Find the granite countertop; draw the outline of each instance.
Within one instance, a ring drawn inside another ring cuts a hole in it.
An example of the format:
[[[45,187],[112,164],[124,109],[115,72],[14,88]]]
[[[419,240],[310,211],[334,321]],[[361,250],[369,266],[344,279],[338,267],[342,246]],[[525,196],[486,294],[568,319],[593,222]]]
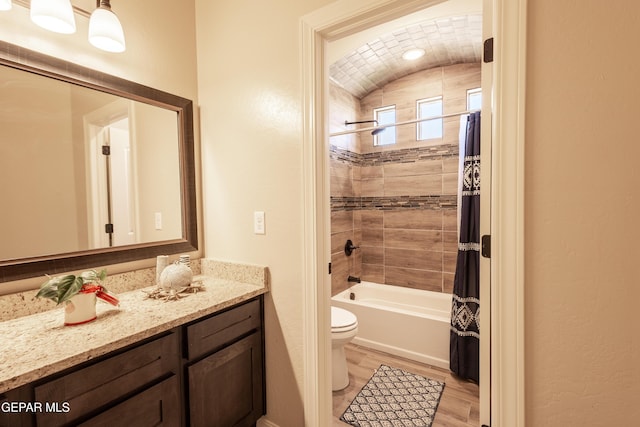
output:
[[[0,322],[0,393],[7,391],[123,347],[247,300],[268,291],[266,283],[254,284],[208,276],[203,276],[202,281],[206,290],[193,294],[187,294],[179,300],[167,301],[147,298],[142,289],[118,294],[120,301],[119,308],[102,302],[97,303],[97,320],[86,324],[74,326],[64,326],[64,308],[60,307],[49,311]]]

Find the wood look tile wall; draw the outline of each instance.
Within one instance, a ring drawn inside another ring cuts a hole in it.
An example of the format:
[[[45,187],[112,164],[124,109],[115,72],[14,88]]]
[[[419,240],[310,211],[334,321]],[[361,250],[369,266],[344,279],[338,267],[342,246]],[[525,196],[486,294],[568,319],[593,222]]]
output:
[[[352,275],[367,281],[451,293],[453,288],[457,251],[458,136],[460,119],[456,117],[444,121],[443,139],[416,142],[416,125],[398,126],[397,145],[373,148],[371,134],[365,133],[350,138],[336,137],[331,139],[331,222],[332,296],[348,288],[347,276]],[[480,86],[480,64],[460,64],[419,72],[397,80],[359,100],[333,84],[331,89],[330,122],[331,133],[345,129],[344,120],[371,120],[373,108],[396,104],[398,121],[415,119],[415,102],[419,99],[443,95],[445,114],[466,110],[466,90]],[[344,254],[344,245],[348,239],[361,248],[348,257]]]

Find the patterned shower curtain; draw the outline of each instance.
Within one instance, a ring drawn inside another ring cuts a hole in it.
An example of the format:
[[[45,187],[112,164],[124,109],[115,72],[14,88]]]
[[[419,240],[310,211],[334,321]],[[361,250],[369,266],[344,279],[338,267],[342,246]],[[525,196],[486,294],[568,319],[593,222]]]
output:
[[[462,197],[458,251],[452,303],[450,342],[450,368],[456,375],[479,383],[479,316],[480,312],[479,297],[480,226],[480,111],[468,115],[462,185]]]

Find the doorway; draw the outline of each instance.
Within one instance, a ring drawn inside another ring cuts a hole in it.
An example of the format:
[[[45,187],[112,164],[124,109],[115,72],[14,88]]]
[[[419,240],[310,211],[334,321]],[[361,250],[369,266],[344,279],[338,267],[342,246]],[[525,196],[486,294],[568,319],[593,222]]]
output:
[[[437,367],[433,372],[436,378],[447,378],[435,425],[447,418],[449,411],[455,411],[454,423],[479,425],[478,386],[451,375],[449,371],[449,320],[425,325],[417,315],[408,321],[396,314],[390,322],[388,311],[380,311],[374,316],[360,306],[344,306],[341,295],[349,291],[358,295],[363,285],[388,297],[386,303],[410,313],[419,313],[431,309],[435,300],[443,300],[442,318],[449,317],[456,265],[460,216],[460,160],[463,156],[468,113],[481,109],[482,88],[491,99],[491,83],[482,64],[482,0],[451,0],[380,24],[327,43],[326,54],[329,73],[329,115],[331,242],[331,305],[353,310],[359,320],[358,333],[352,343]],[[360,351],[346,347],[352,382],[361,386],[371,365]],[[360,389],[350,384],[346,389],[333,393],[334,417],[339,417]],[[340,244],[350,239],[359,249],[352,254],[346,253]],[[484,358],[484,382],[488,384],[488,358]],[[409,292],[413,296],[404,304],[397,300]],[[490,127],[490,111],[482,115],[486,126]],[[490,152],[490,140],[483,140],[483,152]],[[483,333],[479,339],[489,340],[488,333]],[[478,349],[475,357],[477,382]],[[450,393],[463,389],[464,395]],[[361,279],[362,285],[352,286]],[[418,364],[415,369],[426,370]]]
[[[491,200],[488,207],[493,249],[489,268],[484,268],[484,274],[490,275],[491,301],[490,314],[483,317],[483,324],[490,324],[492,337],[490,349],[481,349],[481,354],[490,353],[490,393],[480,391],[487,404],[481,412],[481,422],[486,424],[519,426],[524,424],[524,377],[523,250],[524,80],[526,1],[485,0],[483,4],[485,33],[495,39],[494,61],[490,67],[493,76],[492,97],[486,97],[492,113],[491,125],[483,127],[492,135],[491,168],[483,168],[483,178],[488,173],[491,178]],[[304,104],[303,153],[305,204],[305,282],[304,306],[305,384],[304,397],[306,426],[330,425],[331,404],[330,381],[330,316],[329,312],[330,278],[328,270],[330,243],[327,238],[330,232],[328,201],[329,197],[327,130],[327,87],[326,43],[367,28],[425,8],[441,2],[424,0],[418,1],[404,0],[390,1],[340,0],[302,18],[301,54]]]
[[[89,248],[95,249],[134,244],[140,241],[137,232],[138,226],[132,137],[130,129],[130,114],[128,102],[115,101],[84,116],[85,139],[87,148],[87,200],[92,201],[87,206]]]

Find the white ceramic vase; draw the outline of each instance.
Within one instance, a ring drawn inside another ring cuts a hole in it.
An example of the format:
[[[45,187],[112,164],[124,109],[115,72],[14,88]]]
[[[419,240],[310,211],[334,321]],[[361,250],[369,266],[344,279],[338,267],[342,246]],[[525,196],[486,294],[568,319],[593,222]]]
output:
[[[83,292],[81,291],[75,295],[66,303],[64,325],[78,325],[90,322],[97,318],[96,311],[96,292]]]

